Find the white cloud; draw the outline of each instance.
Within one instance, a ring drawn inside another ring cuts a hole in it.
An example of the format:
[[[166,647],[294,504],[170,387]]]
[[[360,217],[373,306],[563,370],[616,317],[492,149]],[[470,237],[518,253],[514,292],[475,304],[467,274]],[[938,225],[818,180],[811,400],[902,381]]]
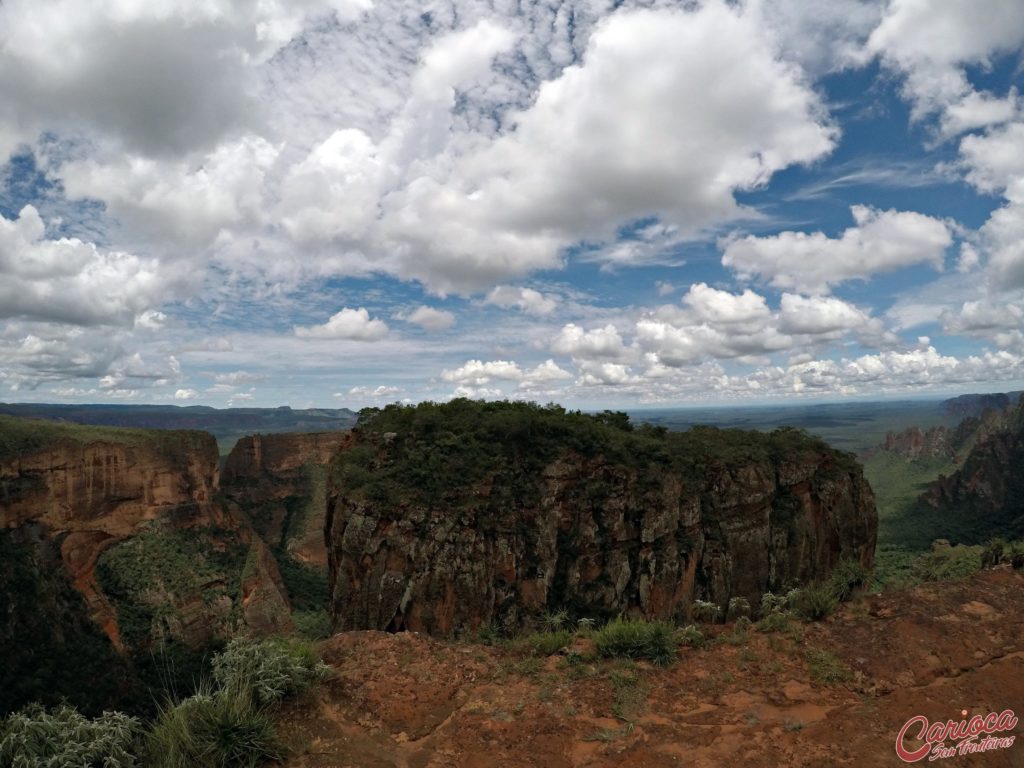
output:
[[[546,295],[533,289],[520,287],[506,286],[496,286],[487,295],[485,303],[507,308],[515,307],[526,313],[536,315],[547,315],[553,312],[558,306],[557,299],[550,295]]]
[[[809,233],[789,231],[766,237],[732,236],[720,242],[723,251],[722,264],[748,280],[759,277],[775,287],[816,294],[827,293],[831,286],[853,279],[867,280],[876,273],[887,272],[918,264],[928,264],[938,270],[942,269],[946,251],[952,243],[952,229],[946,222],[915,212],[882,211],[864,206],[854,206],[851,211],[857,225],[847,229],[837,238],[831,238],[820,232]]]
[[[323,325],[306,327],[296,326],[294,330],[296,336],[303,338],[318,339],[329,339],[365,341],[377,341],[388,335],[389,329],[385,322],[378,319],[371,319],[368,312],[365,308],[353,309],[346,307],[335,314]]]
[[[967,180],[983,192],[1003,195],[1006,201],[1004,205],[993,212],[980,231],[980,245],[988,255],[987,270],[990,285],[997,290],[1011,290],[1024,287],[1024,122],[1015,122],[1000,128],[988,130],[984,135],[965,136],[960,144],[960,162],[966,173]]]
[[[242,385],[259,383],[266,380],[266,375],[239,370],[231,372],[218,373],[214,375],[214,380],[216,384],[232,387],[242,386]]]
[[[176,400],[189,400],[194,399],[199,395],[194,389],[179,389],[175,391],[173,398]]]
[[[260,137],[250,135],[220,144],[216,149],[194,161],[157,160],[138,155],[124,155],[104,161],[95,158],[67,163],[60,171],[68,197],[97,199],[104,202],[127,236],[151,243],[189,244],[194,247],[208,245],[222,229],[257,225],[263,215],[265,179],[280,150]]]
[[[480,360],[470,360],[456,370],[443,370],[441,376],[444,381],[479,387],[490,383],[494,380],[513,381],[520,381],[523,377],[523,373],[518,364],[510,361],[501,360],[484,362]]]
[[[30,205],[22,209],[17,219],[9,220],[0,215],[0,318],[25,317],[84,325],[104,324],[130,326],[170,291],[166,276],[160,274],[158,261],[114,250],[105,250],[76,238],[46,239],[44,224],[35,208]]]
[[[525,373],[519,385],[522,388],[534,388],[539,386],[548,385],[554,382],[572,378],[572,374],[558,366],[552,359],[548,359]]]
[[[862,327],[869,322],[868,316],[851,304],[833,297],[805,297],[784,292],[781,298],[779,320],[779,328],[783,333],[794,334],[829,334],[839,331],[843,332]]]
[[[141,153],[165,155],[213,146],[218,140],[247,125],[260,122],[258,104],[250,98],[255,85],[255,66],[297,34],[309,18],[337,12],[347,19],[368,5],[363,2],[297,2],[230,0],[214,2],[164,2],[54,0],[41,5],[27,0],[8,0],[0,6],[0,125],[16,125],[23,139],[34,139],[37,131],[57,129],[70,133],[84,130],[114,139]]]
[[[1010,119],[1018,107],[1017,93],[1013,90],[1004,97],[976,91],[967,78],[965,66],[975,64],[987,66],[998,53],[1016,51],[1024,42],[1024,5],[1016,0],[988,0],[983,9],[973,0],[947,0],[937,3],[926,0],[891,0],[882,21],[871,35],[866,48],[868,54],[881,56],[885,63],[905,75],[904,93],[912,103],[915,117],[919,119],[936,112],[941,114],[941,131],[947,135]]]
[[[384,385],[380,385],[374,388],[363,386],[357,386],[353,387],[345,394],[339,392],[334,394],[335,397],[355,397],[377,399],[392,399],[397,397],[402,391],[399,387]]]
[[[456,319],[453,313],[445,310],[439,310],[435,308],[423,305],[416,309],[404,318],[406,321],[420,326],[426,330],[434,332],[444,331],[454,326]]]
[[[627,358],[631,354],[624,344],[621,336],[615,326],[610,324],[602,328],[597,328],[587,331],[575,324],[571,323],[564,326],[551,343],[552,351],[575,358],[592,360],[596,359],[615,360]]]
[[[712,288],[704,283],[693,284],[681,301],[690,307],[698,321],[724,324],[762,322],[768,319],[770,314],[765,298],[748,289],[738,295]]]

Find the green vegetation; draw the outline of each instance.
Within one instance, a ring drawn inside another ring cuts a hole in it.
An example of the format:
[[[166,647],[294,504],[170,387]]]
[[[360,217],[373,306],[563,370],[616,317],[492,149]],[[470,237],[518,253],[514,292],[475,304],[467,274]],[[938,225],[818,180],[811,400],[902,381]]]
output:
[[[265,762],[287,756],[273,728],[273,708],[286,698],[301,694],[329,674],[326,666],[319,662],[308,644],[282,640],[254,641],[236,640],[213,658],[214,678],[200,684],[197,693],[175,702],[168,700],[148,729],[136,718],[117,712],[106,712],[91,721],[66,704],[49,711],[35,704],[7,717],[0,725],[0,765],[16,768],[130,768],[139,764],[159,768],[252,768]]]
[[[676,653],[675,628],[666,622],[635,620],[617,618],[595,632],[593,638],[598,653],[605,657],[615,657],[633,659],[646,659],[663,666],[674,660]]]
[[[787,603],[797,616],[808,621],[819,621],[831,614],[837,606],[839,601],[831,586],[827,584],[814,584],[796,591]]]
[[[840,602],[848,601],[854,594],[856,590],[865,586],[870,582],[871,571],[856,560],[847,558],[840,561],[830,574],[829,583],[829,589],[836,599]]]
[[[67,442],[81,444],[104,442],[152,448],[167,456],[185,456],[189,451],[210,449],[214,443],[213,437],[203,432],[192,430],[157,430],[79,425],[10,416],[0,414],[0,460],[29,455],[59,442]]]
[[[898,545],[911,548],[926,548],[932,540],[944,535],[942,520],[915,520],[909,513],[917,499],[940,474],[950,474],[955,468],[949,459],[939,458],[912,460],[883,451],[879,451],[864,461],[864,472],[875,494],[879,517],[879,546]]]
[[[223,598],[237,605],[245,565],[249,552],[231,532],[213,528],[183,530],[152,523],[135,535],[105,550],[97,561],[96,574],[103,591],[117,608],[120,629],[127,645],[133,649],[143,649],[150,646],[154,638],[162,636],[161,621],[173,614],[175,600],[199,594],[208,605]]]
[[[85,768],[130,768],[136,765],[141,729],[138,719],[116,712],[106,712],[94,719],[87,719],[71,706],[63,705],[49,711],[37,704],[11,715],[0,724],[0,764],[12,768],[65,768],[69,766],[81,766]]]
[[[835,655],[825,650],[814,648],[809,648],[806,653],[806,658],[812,679],[817,682],[827,684],[834,684],[847,682],[853,678],[852,670]]]
[[[260,706],[269,705],[308,689],[313,683],[325,679],[330,670],[319,661],[308,643],[275,639],[258,642],[237,637],[228,643],[224,651],[216,655],[213,660],[214,679],[222,692],[238,697],[250,698]]]
[[[66,701],[88,715],[98,715],[104,710],[128,704],[135,706],[147,700],[137,679],[102,631],[90,618],[83,596],[70,583],[56,545],[33,539],[29,531],[0,530],[0,700],[0,717],[34,702],[52,707]]]
[[[684,627],[676,631],[676,636],[679,644],[693,648],[701,648],[705,646],[707,642],[705,635],[695,626],[691,624]]]
[[[534,656],[550,656],[571,644],[573,639],[573,633],[567,630],[556,630],[532,633],[519,638],[514,642],[515,646],[526,650]]]
[[[599,456],[632,471],[659,467],[692,479],[700,479],[710,469],[785,458],[792,461],[824,454],[833,455],[837,472],[854,466],[853,456],[833,451],[824,443],[796,429],[782,428],[766,433],[698,427],[685,432],[670,432],[646,425],[632,426],[625,414],[606,412],[595,416],[567,410],[559,406],[517,402],[485,402],[457,399],[447,403],[425,402],[415,406],[390,405],[383,409],[364,409],[357,428],[363,443],[340,454],[333,468],[335,480],[352,496],[393,503],[412,502],[428,506],[460,504],[474,497],[464,492],[488,477],[497,479],[493,486],[507,494],[491,493],[495,520],[515,502],[537,501],[540,469],[567,452],[587,457]],[[641,491],[650,474],[645,470],[636,481]],[[600,498],[603,489],[593,485],[590,490]]]

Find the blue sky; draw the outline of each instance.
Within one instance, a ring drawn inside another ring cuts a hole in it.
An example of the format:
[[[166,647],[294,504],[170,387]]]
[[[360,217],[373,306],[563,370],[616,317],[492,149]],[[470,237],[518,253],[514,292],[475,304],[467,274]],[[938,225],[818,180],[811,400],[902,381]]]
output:
[[[269,2],[8,1],[0,5],[0,400],[346,407],[458,396],[552,400],[580,407],[628,407],[928,396],[1024,387],[1024,6],[1017,0],[990,0],[983,15],[967,0],[619,2],[589,0],[512,3],[317,0]]]

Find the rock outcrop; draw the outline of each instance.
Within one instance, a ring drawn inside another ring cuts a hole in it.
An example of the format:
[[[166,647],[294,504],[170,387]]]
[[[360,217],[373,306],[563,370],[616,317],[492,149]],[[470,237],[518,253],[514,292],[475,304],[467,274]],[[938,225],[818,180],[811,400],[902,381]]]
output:
[[[0,442],[6,449],[0,456],[0,528],[15,532],[31,526],[39,538],[57,546],[70,581],[83,597],[89,614],[119,650],[134,650],[164,636],[196,648],[233,632],[239,620],[255,633],[291,628],[286,599],[275,563],[243,517],[231,513],[217,500],[219,455],[214,437],[202,432],[128,430],[55,424],[0,416]],[[125,646],[125,621],[131,624],[132,642]],[[119,576],[118,567],[135,569]],[[246,568],[241,594],[237,586]]]
[[[764,592],[824,578],[843,557],[872,564],[878,522],[872,492],[853,458],[791,429],[768,434],[699,429],[677,434],[646,428],[633,431],[609,415],[595,418],[521,404],[454,402],[445,406],[390,407],[355,430],[352,444],[340,451],[328,490],[327,523],[334,629],[405,629],[444,634],[494,623],[512,628],[546,612],[564,609],[577,617],[609,617],[620,613],[655,618],[685,617],[696,598],[724,605],[735,596],[756,603]]]
[[[351,440],[348,430],[317,433],[285,433],[247,436],[239,439],[225,461],[221,475],[221,486],[224,494],[243,509],[264,540],[273,547],[286,552],[302,563],[312,566],[326,573],[327,557],[323,534],[325,506],[324,489],[327,464],[340,447]]]
[[[1024,400],[1004,413],[972,447],[957,470],[948,476],[940,476],[920,497],[917,511],[923,515],[939,515],[949,519],[952,525],[950,538],[965,543],[981,542],[993,536],[1018,537],[1024,535],[1024,474],[1020,469],[1024,464]]]

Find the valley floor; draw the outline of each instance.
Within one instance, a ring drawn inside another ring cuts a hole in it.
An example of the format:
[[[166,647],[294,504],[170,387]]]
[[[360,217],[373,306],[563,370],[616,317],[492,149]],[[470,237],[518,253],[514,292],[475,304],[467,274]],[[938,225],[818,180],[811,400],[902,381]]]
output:
[[[679,659],[669,667],[610,660],[588,661],[573,653],[539,658],[506,647],[439,641],[413,633],[350,632],[324,642],[322,652],[337,676],[314,694],[286,710],[280,729],[297,751],[288,768],[347,766],[363,768],[543,768],[703,766],[902,766],[894,751],[896,736],[907,719],[922,714],[933,722],[1012,708],[1021,716],[1024,700],[1024,575],[1004,567],[965,579],[858,597],[820,624],[793,623],[774,632],[721,626],[711,628],[712,641],[703,649],[681,648]],[[954,766],[1024,766],[1024,742],[1009,748],[937,761]],[[576,640],[577,650],[586,652],[586,640]]]

